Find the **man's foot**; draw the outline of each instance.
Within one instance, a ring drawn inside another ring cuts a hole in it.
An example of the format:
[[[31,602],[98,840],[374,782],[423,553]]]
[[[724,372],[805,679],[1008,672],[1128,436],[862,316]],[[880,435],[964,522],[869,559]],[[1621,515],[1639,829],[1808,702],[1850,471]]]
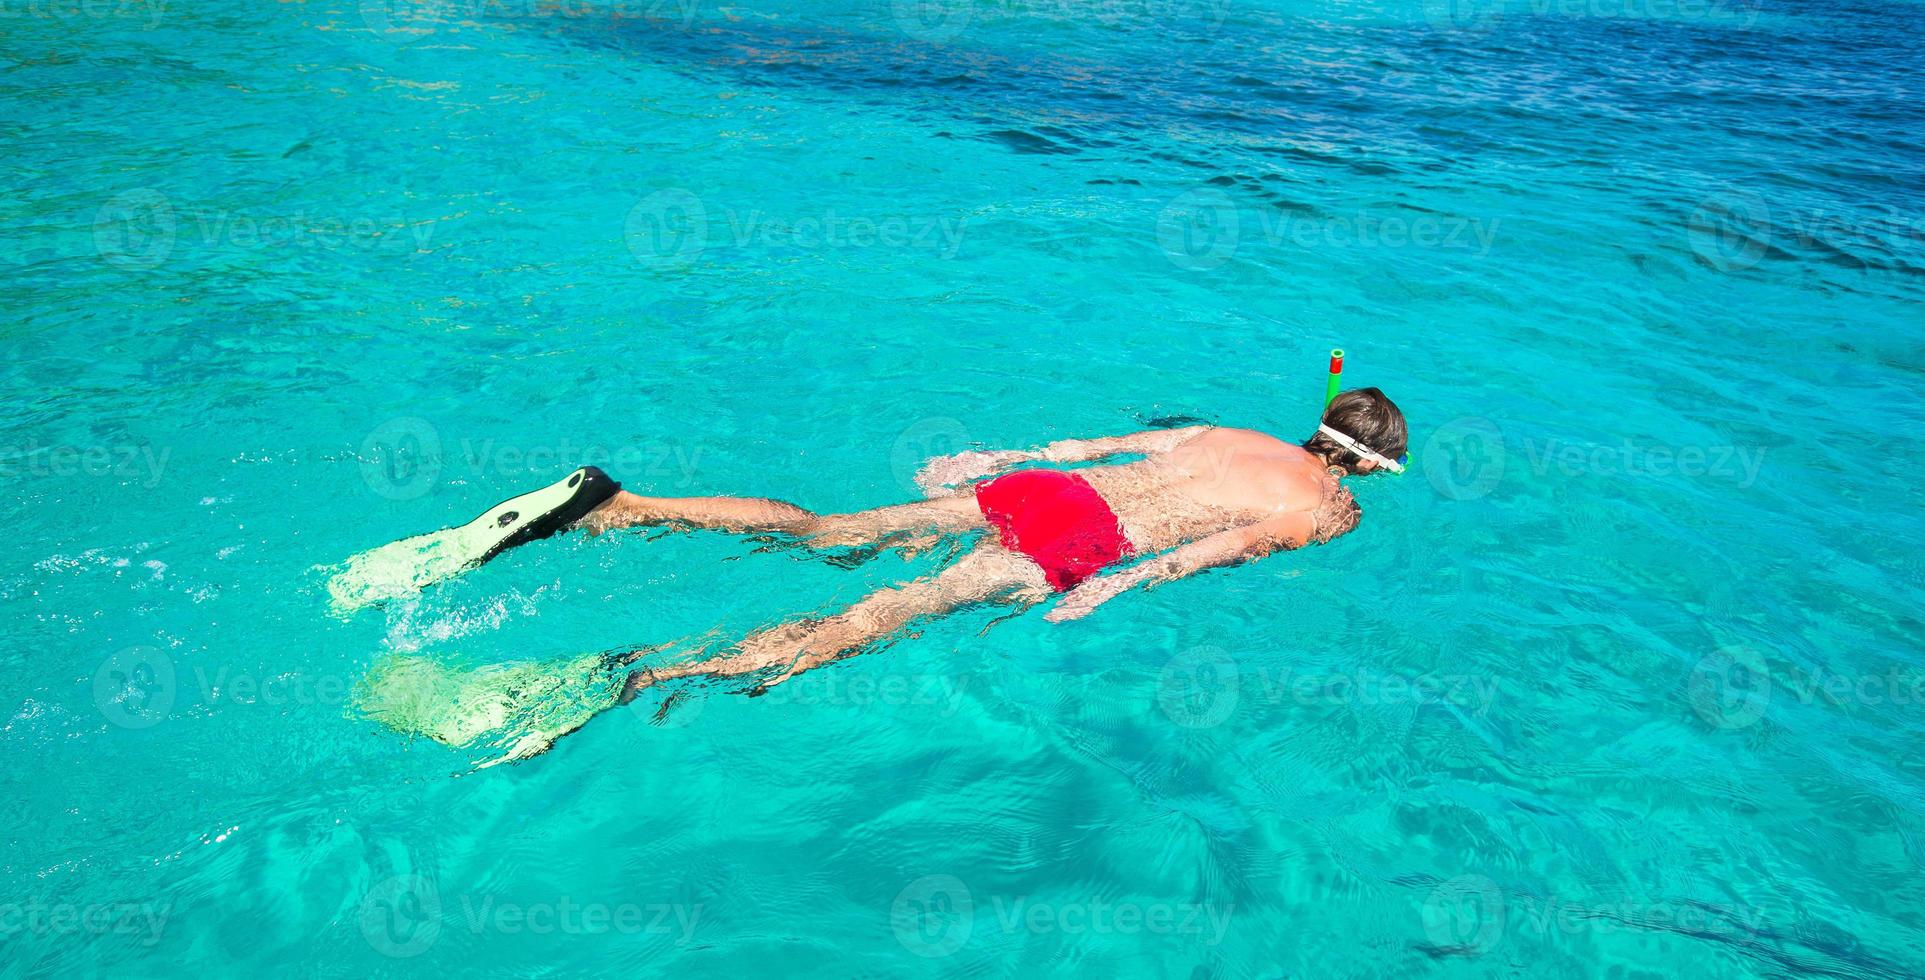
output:
[[[469,523],[398,541],[351,557],[327,585],[336,611],[345,614],[374,603],[409,596],[480,565],[511,547],[554,535],[574,524],[620,491],[620,486],[597,467],[583,467],[553,485],[500,502]]]

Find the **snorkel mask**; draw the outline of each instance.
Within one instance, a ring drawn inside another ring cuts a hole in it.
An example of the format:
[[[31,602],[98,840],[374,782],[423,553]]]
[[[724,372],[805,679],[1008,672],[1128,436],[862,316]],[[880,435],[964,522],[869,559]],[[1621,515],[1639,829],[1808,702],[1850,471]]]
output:
[[[1318,431],[1361,459],[1370,461],[1398,476],[1403,475],[1410,459],[1408,450],[1394,460],[1377,453],[1351,437],[1328,426],[1320,423]],[[1331,350],[1324,404],[1326,411],[1339,392],[1345,352],[1339,348]]]

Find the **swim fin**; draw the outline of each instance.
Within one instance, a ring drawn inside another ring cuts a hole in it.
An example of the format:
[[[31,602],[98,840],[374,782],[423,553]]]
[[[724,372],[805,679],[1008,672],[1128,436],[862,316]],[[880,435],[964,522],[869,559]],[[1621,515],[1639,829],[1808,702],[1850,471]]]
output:
[[[469,523],[397,541],[350,557],[327,585],[335,612],[345,614],[375,603],[405,597],[478,566],[513,546],[552,536],[569,526],[621,490],[619,485],[598,467],[586,466],[550,486],[500,502]]]
[[[424,736],[454,749],[483,749],[497,755],[473,760],[478,769],[523,759],[546,750],[555,740],[578,729],[597,714],[616,705],[624,671],[611,670],[607,654],[590,653],[554,661],[494,664],[462,668],[415,655],[395,655],[377,662],[357,686],[352,706],[363,716],[403,734]]]

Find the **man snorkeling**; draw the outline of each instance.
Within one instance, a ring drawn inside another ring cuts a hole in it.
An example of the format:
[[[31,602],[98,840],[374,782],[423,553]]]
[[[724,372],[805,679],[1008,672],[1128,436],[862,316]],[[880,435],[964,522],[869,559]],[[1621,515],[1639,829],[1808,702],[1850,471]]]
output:
[[[969,451],[928,461],[916,478],[931,499],[848,514],[821,515],[779,500],[737,497],[658,498],[624,491],[597,468],[585,467],[553,486],[503,502],[468,524],[360,554],[330,586],[339,605],[350,607],[411,591],[475,566],[509,547],[576,527],[595,534],[626,527],[666,527],[784,535],[809,548],[916,548],[935,536],[980,533],[972,549],[935,574],[875,592],[833,616],[797,619],[755,632],[715,658],[636,669],[626,678],[622,701],[656,683],[682,677],[760,675],[759,690],[867,648],[916,621],[987,603],[1025,608],[1059,596],[1045,620],[1077,620],[1123,592],[1333,539],[1357,526],[1361,512],[1340,478],[1403,469],[1409,435],[1403,413],[1377,388],[1362,388],[1329,399],[1316,433],[1299,445],[1252,430],[1198,426],[1086,440],[1064,440],[1030,451]],[[643,655],[636,652],[617,661],[625,669]]]

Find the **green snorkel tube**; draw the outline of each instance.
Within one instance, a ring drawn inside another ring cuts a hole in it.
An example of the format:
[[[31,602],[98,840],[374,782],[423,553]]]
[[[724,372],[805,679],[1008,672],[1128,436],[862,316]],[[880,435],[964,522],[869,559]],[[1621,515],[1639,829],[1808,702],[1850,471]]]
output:
[[[1329,367],[1323,404],[1326,412],[1331,402],[1339,395],[1345,354],[1342,348],[1333,348],[1330,353]],[[1393,475],[1401,477],[1408,471],[1414,456],[1406,449],[1401,465],[1401,469],[1391,471]]]

